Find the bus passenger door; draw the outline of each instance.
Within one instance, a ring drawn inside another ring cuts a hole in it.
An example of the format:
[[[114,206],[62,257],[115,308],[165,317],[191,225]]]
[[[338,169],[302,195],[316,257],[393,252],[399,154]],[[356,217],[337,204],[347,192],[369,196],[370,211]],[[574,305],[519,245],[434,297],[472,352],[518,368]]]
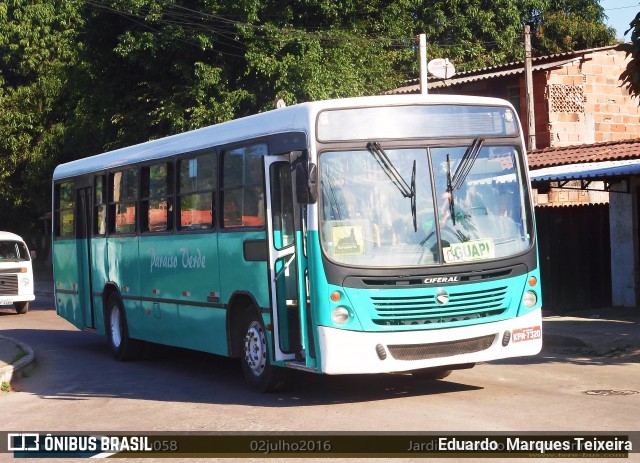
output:
[[[293,360],[302,349],[301,340],[298,280],[298,259],[295,248],[294,203],[291,176],[291,169],[288,155],[265,157],[265,177],[267,188],[267,215],[269,254],[270,291],[272,304],[275,360]]]
[[[92,211],[92,187],[82,188],[77,190],[77,234],[78,276],[78,293],[80,308],[83,318],[83,328],[91,329],[95,329],[95,317],[92,293],[91,243]]]

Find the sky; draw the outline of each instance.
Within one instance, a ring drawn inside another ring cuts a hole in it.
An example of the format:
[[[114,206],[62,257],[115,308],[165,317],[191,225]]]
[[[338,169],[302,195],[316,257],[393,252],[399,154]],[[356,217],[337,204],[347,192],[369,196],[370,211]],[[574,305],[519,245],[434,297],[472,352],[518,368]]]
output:
[[[624,35],[625,31],[630,28],[629,23],[636,15],[640,10],[640,1],[636,0],[600,0],[601,7],[603,7],[608,18],[606,22],[608,26],[615,28],[617,32],[616,37],[622,40],[629,41],[631,33]]]

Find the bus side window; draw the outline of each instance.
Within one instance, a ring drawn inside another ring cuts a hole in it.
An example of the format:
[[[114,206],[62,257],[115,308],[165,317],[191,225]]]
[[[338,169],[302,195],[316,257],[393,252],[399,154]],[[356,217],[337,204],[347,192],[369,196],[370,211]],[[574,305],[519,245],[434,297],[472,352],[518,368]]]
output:
[[[181,159],[179,163],[179,180],[178,189],[179,221],[178,225],[180,230],[205,230],[214,228],[215,194],[217,186],[217,157],[215,151],[208,151],[198,155]]]
[[[110,175],[110,199],[108,219],[110,232],[118,234],[124,234],[135,233],[136,229],[136,208],[138,193],[138,172],[137,168],[132,168],[126,170],[115,172]]]
[[[75,224],[75,202],[74,200],[75,190],[73,182],[64,182],[56,185],[55,190],[55,201],[54,232],[56,238],[68,238],[74,236]]]
[[[263,159],[267,152],[267,144],[257,144],[251,146],[234,149],[223,152],[223,181],[222,185],[223,199],[223,222],[225,228],[254,227],[263,227],[265,222],[264,186],[264,172]]]
[[[172,230],[173,226],[173,164],[169,162],[143,167],[141,171],[141,206],[142,232],[159,232]]]
[[[105,235],[107,227],[107,197],[106,179],[105,175],[100,175],[95,177],[94,186],[95,186],[94,195],[94,218],[93,231],[94,235]]]

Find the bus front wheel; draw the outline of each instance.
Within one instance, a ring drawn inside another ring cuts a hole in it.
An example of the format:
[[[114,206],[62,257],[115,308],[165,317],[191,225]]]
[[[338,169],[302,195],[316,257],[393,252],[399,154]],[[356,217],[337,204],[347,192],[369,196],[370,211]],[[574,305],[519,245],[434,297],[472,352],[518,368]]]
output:
[[[27,301],[25,302],[14,302],[14,307],[17,314],[25,314],[28,312],[29,306],[29,302]]]
[[[245,379],[251,388],[260,392],[267,392],[274,391],[282,387],[284,383],[284,372],[280,369],[271,365],[269,350],[265,328],[261,318],[253,306],[247,312],[244,319],[243,328],[243,347],[241,357],[242,368]]]
[[[142,342],[138,340],[129,338],[127,323],[124,308],[121,299],[117,293],[113,293],[108,299],[107,304],[107,337],[111,352],[116,359],[122,361],[131,360],[139,358],[142,352]]]
[[[412,371],[411,373],[413,377],[419,380],[436,380],[443,379],[447,377],[452,373],[452,369],[448,369],[447,367],[434,367],[430,368]]]

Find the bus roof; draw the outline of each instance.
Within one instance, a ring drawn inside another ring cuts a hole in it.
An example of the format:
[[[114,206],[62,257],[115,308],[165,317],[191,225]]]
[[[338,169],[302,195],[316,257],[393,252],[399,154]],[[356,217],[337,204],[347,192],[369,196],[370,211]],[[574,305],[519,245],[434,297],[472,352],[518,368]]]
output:
[[[290,106],[158,139],[122,148],[62,164],[56,167],[53,176],[54,181],[94,172],[106,170],[140,162],[150,161],[172,155],[200,150],[208,147],[227,144],[246,139],[255,138],[267,135],[295,131],[304,131],[310,136],[315,134],[315,115],[323,109],[393,105],[424,104],[472,104],[498,106],[511,106],[507,101],[494,98],[448,95],[384,95],[308,102]]]

